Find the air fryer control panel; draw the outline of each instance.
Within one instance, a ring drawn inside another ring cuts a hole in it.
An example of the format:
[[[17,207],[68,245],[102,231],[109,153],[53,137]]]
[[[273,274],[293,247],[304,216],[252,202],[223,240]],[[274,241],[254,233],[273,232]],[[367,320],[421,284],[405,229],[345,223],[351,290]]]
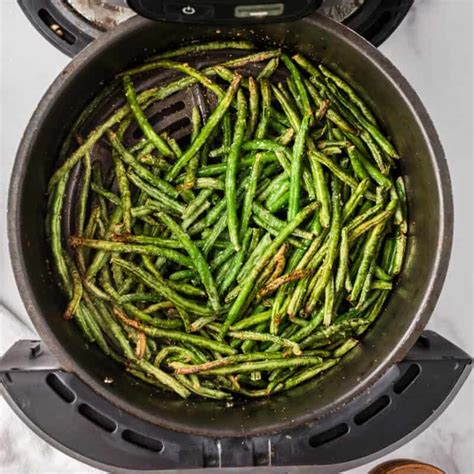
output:
[[[171,21],[192,23],[223,24],[245,24],[271,22],[281,22],[294,20],[302,17],[310,13],[320,6],[322,0],[189,0],[128,0],[129,6],[142,16],[155,20]]]

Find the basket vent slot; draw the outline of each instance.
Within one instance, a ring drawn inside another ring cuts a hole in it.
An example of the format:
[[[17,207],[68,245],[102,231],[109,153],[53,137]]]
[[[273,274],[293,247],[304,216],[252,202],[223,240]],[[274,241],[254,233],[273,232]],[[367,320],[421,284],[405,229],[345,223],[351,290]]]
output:
[[[362,425],[364,424],[377,415],[382,412],[385,408],[389,406],[391,401],[387,395],[384,395],[376,400],[363,410],[354,417],[354,422],[358,425]]]
[[[62,380],[54,373],[50,373],[46,378],[46,381],[49,387],[63,400],[67,403],[72,403],[76,399],[74,392],[66,386]]]
[[[398,395],[402,393],[417,379],[421,372],[421,367],[417,364],[411,364],[404,374],[394,383],[393,390]]]
[[[331,442],[349,433],[349,427],[346,423],[342,423],[330,429],[318,434],[311,437],[309,443],[311,447],[316,448]]]
[[[157,452],[158,453],[163,451],[164,447],[163,443],[161,441],[151,438],[127,429],[122,432],[122,438],[126,441],[149,451]]]
[[[114,432],[118,428],[115,422],[98,411],[89,405],[85,404],[81,404],[79,407],[79,413],[100,428],[110,433]]]

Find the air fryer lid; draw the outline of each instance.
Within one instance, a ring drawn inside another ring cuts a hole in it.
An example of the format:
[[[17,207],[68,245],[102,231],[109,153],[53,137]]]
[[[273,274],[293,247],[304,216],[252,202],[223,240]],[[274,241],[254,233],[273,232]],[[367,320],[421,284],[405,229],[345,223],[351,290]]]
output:
[[[430,119],[415,93],[396,69],[373,47],[351,31],[323,17],[316,15],[297,22],[236,29],[181,25],[159,24],[138,18],[132,19],[102,37],[73,61],[58,78],[42,100],[29,125],[18,153],[10,189],[9,216],[10,249],[17,282],[26,307],[40,335],[65,369],[74,372],[97,392],[119,407],[150,422],[170,429],[217,437],[247,435],[279,431],[329,414],[358,395],[384,373],[393,363],[402,359],[423,329],[435,304],[446,272],[452,236],[452,208],[450,182],[443,153]],[[194,399],[183,401],[134,380],[120,367],[93,346],[87,346],[75,325],[61,320],[64,300],[45,264],[49,254],[44,232],[46,182],[51,174],[60,144],[79,112],[101,88],[103,83],[128,66],[156,50],[162,50],[196,40],[237,38],[253,40],[264,45],[283,44],[288,48],[321,59],[333,68],[341,64],[362,96],[367,99],[393,139],[402,157],[400,165],[407,183],[410,214],[409,240],[404,274],[385,311],[364,339],[362,346],[322,379],[268,399],[243,402],[230,407],[219,402]],[[103,383],[106,378],[115,380],[112,384]]]

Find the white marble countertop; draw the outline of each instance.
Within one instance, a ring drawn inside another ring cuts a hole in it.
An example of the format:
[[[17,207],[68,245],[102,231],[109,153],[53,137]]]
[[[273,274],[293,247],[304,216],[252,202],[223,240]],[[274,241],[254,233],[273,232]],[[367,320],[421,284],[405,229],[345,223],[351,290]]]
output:
[[[448,160],[453,183],[455,210],[455,231],[453,251],[448,276],[438,304],[428,327],[437,331],[470,353],[474,354],[473,305],[473,204],[473,58],[473,6],[471,0],[417,0],[403,23],[381,48],[414,86],[430,113],[440,135]],[[0,0],[0,288],[0,301],[19,317],[15,320],[0,319],[0,355],[17,339],[31,336],[33,332],[15,285],[8,254],[6,231],[7,214],[6,210],[8,182],[16,150],[26,123],[39,99],[55,77],[68,62],[67,58],[53,48],[30,26],[14,0]],[[412,458],[435,464],[450,474],[468,474],[474,472],[473,450],[474,442],[474,425],[472,403],[474,396],[474,378],[471,377],[451,405],[427,430],[415,439],[383,459]],[[13,473],[98,472],[62,454],[41,440],[23,424],[0,398],[0,471]],[[350,471],[354,474],[365,473],[380,461]]]

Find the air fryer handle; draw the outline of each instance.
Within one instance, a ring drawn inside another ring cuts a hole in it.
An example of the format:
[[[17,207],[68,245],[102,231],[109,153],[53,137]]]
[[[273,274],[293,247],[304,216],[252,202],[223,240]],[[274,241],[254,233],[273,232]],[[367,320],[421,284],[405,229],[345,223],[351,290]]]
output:
[[[320,474],[340,472],[365,463],[390,452],[417,435],[439,416],[459,390],[471,370],[470,355],[435,333],[426,330],[404,360],[393,367],[366,392],[338,411],[310,425],[299,426],[284,433],[271,436],[219,439],[208,438],[180,433],[153,426],[118,409],[89,388],[73,374],[62,371],[54,358],[40,341],[18,341],[0,360],[0,392],[19,417],[40,436],[67,454],[103,470],[118,472],[225,467],[286,466],[315,466]]]
[[[336,460],[340,468],[334,471],[339,472],[354,467],[353,463],[357,460],[362,464],[369,462],[391,452],[417,436],[439,417],[456,395],[472,370],[472,358],[458,347],[433,331],[425,331],[403,361],[394,366],[363,394],[350,403],[346,410],[342,409],[317,423],[301,437],[297,437],[292,445],[272,443],[277,454],[276,465],[280,461],[279,457],[285,458],[291,449],[291,455],[303,465],[309,464],[316,459],[321,465],[334,465]]]
[[[28,19],[40,34],[59,50],[70,57],[74,57],[93,41],[94,37],[90,35],[81,28],[80,25],[75,23],[73,17],[67,18],[67,10],[63,3],[56,0],[17,0],[19,5]]]

